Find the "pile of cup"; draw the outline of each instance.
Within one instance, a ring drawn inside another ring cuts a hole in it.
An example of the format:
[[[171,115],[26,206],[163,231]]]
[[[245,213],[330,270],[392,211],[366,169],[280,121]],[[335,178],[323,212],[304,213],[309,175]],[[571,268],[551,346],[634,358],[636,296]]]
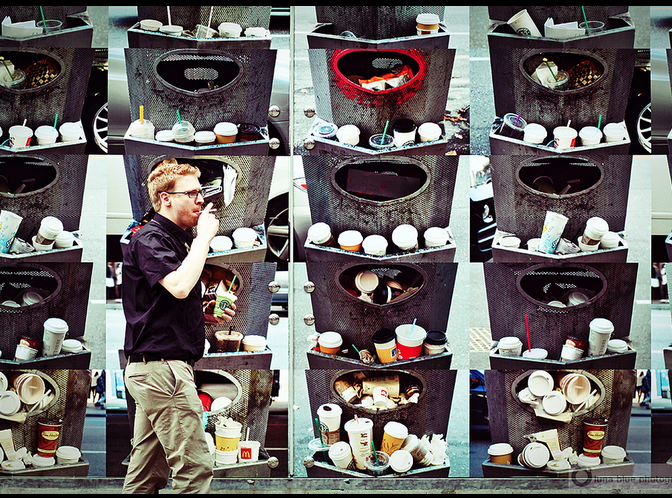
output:
[[[398,360],[406,360],[443,353],[447,350],[447,338],[445,332],[440,330],[431,330],[427,331],[422,327],[416,324],[401,324],[395,328],[394,332],[390,329],[384,328],[377,331],[372,338],[378,359],[382,363],[389,363]]]
[[[228,465],[235,464],[238,460],[239,448],[239,444],[242,433],[242,424],[227,417],[220,417],[215,425],[215,444],[216,448],[215,455],[215,463],[221,465]]]
[[[42,406],[45,399],[51,394],[51,389],[47,390],[45,383],[41,376],[35,373],[23,372],[8,372],[4,373],[0,372],[0,414],[4,416],[11,416],[16,414],[23,408],[27,411],[35,410]]]
[[[556,378],[544,369],[531,372],[527,379],[527,387],[522,389],[518,394],[520,401],[542,410],[546,415],[559,416],[567,411],[571,413],[580,409],[589,408],[590,399],[595,393],[591,382],[585,375],[575,372],[559,372],[555,374]]]
[[[184,145],[196,146],[196,147],[216,145],[253,141],[259,140],[261,136],[261,127],[248,123],[242,123],[238,125],[231,122],[218,122],[212,130],[203,130],[197,131],[189,121],[182,120],[174,124],[171,130],[159,130],[154,134],[153,125],[150,133],[146,136],[137,135],[131,132],[133,137],[154,139],[163,143],[168,143],[173,142]],[[145,123],[149,122],[145,119]]]

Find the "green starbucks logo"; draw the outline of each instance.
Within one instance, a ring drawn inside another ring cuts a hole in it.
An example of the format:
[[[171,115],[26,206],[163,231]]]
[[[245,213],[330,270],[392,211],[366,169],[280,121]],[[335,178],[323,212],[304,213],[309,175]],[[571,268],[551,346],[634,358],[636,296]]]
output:
[[[529,28],[525,27],[524,27],[517,29],[517,33],[523,36],[531,36],[531,32]]]

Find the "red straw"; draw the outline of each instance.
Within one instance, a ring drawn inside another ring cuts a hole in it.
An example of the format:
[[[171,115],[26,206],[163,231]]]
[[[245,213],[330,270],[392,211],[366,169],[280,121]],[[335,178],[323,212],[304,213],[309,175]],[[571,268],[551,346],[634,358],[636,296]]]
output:
[[[529,315],[525,314],[526,328],[527,332],[528,350],[531,350],[531,345],[530,341],[529,330],[528,316]]]

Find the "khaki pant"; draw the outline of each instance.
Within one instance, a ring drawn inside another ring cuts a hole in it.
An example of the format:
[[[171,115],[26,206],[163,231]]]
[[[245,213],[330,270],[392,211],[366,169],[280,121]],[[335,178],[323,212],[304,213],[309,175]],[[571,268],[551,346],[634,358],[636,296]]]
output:
[[[174,360],[128,363],[125,373],[125,381],[128,391],[137,404],[134,425],[133,446],[129,465],[122,492],[151,494],[166,486],[172,470],[172,490],[177,493],[209,493],[213,470],[213,462],[205,437],[203,426],[203,409],[195,387],[193,368],[183,361]]]

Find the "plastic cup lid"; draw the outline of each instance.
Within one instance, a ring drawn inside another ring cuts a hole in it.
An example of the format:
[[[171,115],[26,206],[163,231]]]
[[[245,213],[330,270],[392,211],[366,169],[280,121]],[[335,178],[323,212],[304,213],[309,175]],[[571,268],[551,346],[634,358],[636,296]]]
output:
[[[386,250],[388,243],[384,236],[373,234],[375,235],[370,235],[364,238],[362,242],[363,247],[367,250]]]
[[[372,339],[374,343],[383,344],[395,339],[396,339],[395,332],[388,328],[384,328],[380,329],[374,333]]]
[[[75,235],[71,232],[64,230],[58,234],[55,240],[55,243],[58,247],[59,245],[66,246],[72,245],[75,239]]]
[[[403,133],[411,132],[416,130],[416,125],[414,121],[410,119],[406,118],[402,118],[396,120],[393,125],[393,130]]]
[[[583,138],[601,138],[602,136],[602,132],[599,128],[592,126],[584,126],[579,132],[579,136]]]
[[[355,282],[358,288],[362,290],[362,292],[372,292],[378,286],[379,280],[378,276],[370,270],[366,270],[357,274]]]
[[[522,345],[522,343],[519,338],[510,336],[508,337],[502,337],[498,342],[498,347],[501,348],[508,348],[517,347],[518,345]]]
[[[429,13],[421,13],[417,15],[416,20],[417,23],[428,25],[431,25],[439,23],[440,19],[437,14]]]
[[[573,128],[565,126],[559,126],[561,127],[556,127],[554,130],[554,135],[557,137],[575,138],[577,135],[577,131]]]
[[[554,381],[552,377],[548,372],[542,370],[538,370],[531,373],[528,378],[528,387],[534,396],[543,396],[551,391],[554,386]]]
[[[66,352],[77,352],[82,351],[83,347],[82,343],[75,339],[65,339],[62,344],[62,350]]]
[[[338,347],[343,343],[342,337],[339,333],[331,331],[327,331],[320,334],[318,341],[319,344],[325,347]]]
[[[318,416],[327,416],[325,417],[333,416],[337,416],[341,415],[342,411],[341,407],[335,404],[331,403],[327,403],[319,406],[317,412]]]
[[[79,449],[73,446],[60,446],[56,451],[56,455],[65,458],[78,458],[82,455]]]
[[[626,352],[628,351],[628,347],[627,343],[623,340],[619,339],[612,339],[608,341],[608,350],[614,351],[617,352]]]
[[[38,127],[35,131],[35,136],[43,137],[46,138],[51,137],[58,136],[58,130],[52,126],[48,125],[43,125]]]
[[[360,129],[356,126],[351,124],[347,124],[338,128],[337,133],[337,137],[344,139],[346,138],[357,137],[360,135]]]
[[[402,337],[408,340],[413,341],[423,341],[427,334],[426,330],[420,326],[416,323],[414,327],[412,324],[402,324],[396,327],[395,332],[398,337]],[[412,335],[410,334],[412,329]]]
[[[331,447],[326,445],[322,442],[321,438],[314,438],[309,442],[308,446],[310,450],[315,451],[326,451],[330,450]]]
[[[212,131],[197,131],[194,136],[196,141],[201,142],[207,142],[215,140],[216,136],[214,132]]]
[[[391,455],[390,454],[389,463],[393,470],[397,472],[406,472],[412,467],[413,463],[413,458],[411,454],[407,450],[399,449]]]
[[[523,452],[523,458],[531,467],[540,468],[546,465],[550,457],[550,452],[546,445],[538,442],[528,443]]]
[[[44,328],[46,328],[53,332],[60,333],[66,333],[69,327],[65,321],[59,318],[48,318],[44,323]]]
[[[532,136],[545,138],[547,135],[547,131],[545,127],[537,123],[529,123],[524,127],[524,132],[532,135]]]
[[[403,224],[398,226],[393,230],[392,235],[392,241],[397,245],[406,246],[411,243],[417,240],[418,232],[414,226],[406,224]]]
[[[619,446],[615,445],[609,445],[603,447],[601,453],[604,458],[612,458],[614,459],[619,458],[623,458],[627,455],[625,449]]]
[[[408,431],[407,427],[403,424],[399,422],[394,421],[390,421],[385,424],[384,428],[384,432],[388,433],[390,436],[401,439],[405,439],[408,435]]]
[[[256,233],[253,229],[245,227],[239,227],[233,231],[232,235],[234,240],[247,241],[255,241],[257,237]]]
[[[210,247],[216,252],[222,251],[226,251],[232,249],[233,243],[229,237],[223,235],[219,235],[214,237],[210,243]]]
[[[529,358],[542,359],[546,358],[548,354],[547,350],[542,348],[532,348],[522,352],[522,356],[525,357]]]
[[[358,417],[358,420],[352,419],[347,421],[344,426],[347,432],[361,432],[370,430],[373,426],[373,422],[371,419],[367,418]]]
[[[424,233],[424,238],[429,241],[434,243],[445,244],[448,242],[449,235],[446,229],[439,227],[429,227]]]
[[[426,343],[434,345],[444,345],[446,342],[446,336],[444,332],[440,330],[428,330],[425,339]]]
[[[257,335],[246,335],[242,340],[243,343],[249,345],[265,345],[267,341],[265,337]]]
[[[224,396],[220,396],[220,397],[215,398],[212,402],[210,410],[212,412],[218,411],[223,409],[227,407],[232,404],[232,400],[229,398]]]
[[[319,137],[325,138],[329,138],[335,136],[337,132],[338,128],[335,124],[331,123],[325,123],[317,127],[315,131],[315,135]]]
[[[4,391],[0,396],[0,412],[6,415],[13,414],[17,411],[20,407],[21,402],[19,396],[15,392],[11,391]]]
[[[551,415],[555,415],[561,413],[566,407],[566,401],[564,397],[560,392],[556,391],[549,391],[544,397],[542,401],[542,405],[545,411]]]
[[[355,230],[346,230],[339,235],[338,240],[338,244],[346,246],[353,246],[362,243],[363,238],[360,232]]]
[[[589,327],[596,332],[603,333],[609,333],[613,332],[614,328],[613,324],[610,320],[603,318],[595,318],[590,322]]]
[[[9,128],[9,132],[11,135],[18,136],[32,136],[34,131],[30,128],[26,126],[18,125],[16,125]]]
[[[158,141],[172,141],[173,139],[173,131],[171,130],[161,130],[157,132],[156,131],[155,139]]]
[[[514,451],[513,447],[508,443],[494,443],[489,446],[488,450],[488,454],[494,456],[499,456],[508,454]]]
[[[309,240],[314,243],[318,244],[323,243],[327,241],[331,235],[331,230],[328,224],[321,222],[317,222],[309,227],[307,234]]]
[[[594,457],[586,455],[582,453],[582,454],[578,456],[578,464],[585,467],[598,465],[602,462],[601,461],[599,456],[594,456]]]

